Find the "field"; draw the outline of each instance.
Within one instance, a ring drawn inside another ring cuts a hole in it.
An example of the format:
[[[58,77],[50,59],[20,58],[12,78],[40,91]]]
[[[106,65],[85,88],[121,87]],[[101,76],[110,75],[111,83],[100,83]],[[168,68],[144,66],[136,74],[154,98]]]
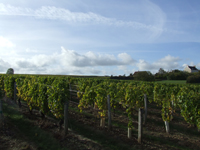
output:
[[[64,134],[63,124],[60,129],[59,125],[60,119],[55,117],[54,113],[48,115],[44,118],[41,114],[38,107],[35,107],[30,114],[30,109],[28,105],[32,104],[25,101],[21,100],[22,106],[20,109],[13,100],[7,97],[4,97],[3,106],[3,112],[5,119],[3,126],[1,126],[0,142],[3,143],[0,148],[1,149],[58,149],[120,149],[118,150],[124,149],[128,150],[135,149],[184,149],[198,149],[200,146],[200,135],[196,127],[186,122],[182,116],[178,107],[173,114],[173,118],[170,122],[170,133],[166,133],[164,122],[162,118],[162,106],[157,106],[157,103],[153,102],[153,96],[148,96],[148,108],[146,124],[143,127],[143,137],[142,142],[140,145],[137,140],[138,136],[138,111],[132,110],[131,116],[132,128],[132,137],[128,139],[127,134],[128,125],[130,122],[130,117],[129,119],[127,109],[130,106],[123,107],[121,105],[117,105],[116,109],[111,108],[112,114],[112,130],[108,130],[108,119],[106,114],[105,117],[105,127],[100,127],[100,115],[102,110],[94,108],[93,106],[85,105],[86,103],[81,99],[80,94],[77,98],[77,92],[69,94],[72,94],[71,101],[69,101],[69,118],[68,122],[69,130],[67,135]],[[30,85],[29,94],[32,90],[35,97],[38,91],[32,87],[38,87],[40,85],[36,82],[34,77],[33,82],[30,80],[27,85]],[[140,86],[151,88],[152,83],[136,83]],[[17,81],[18,83],[19,94],[22,94],[20,90],[20,86],[22,87],[27,83],[19,84],[21,82]],[[83,106],[88,106],[83,108],[80,114],[80,102],[83,102]],[[50,90],[46,92],[52,94],[54,91],[49,86]],[[51,86],[56,86],[55,91],[59,87],[56,80],[56,84]],[[59,81],[63,88],[65,87],[64,82]],[[103,92],[105,91],[105,89],[99,88],[95,88]],[[66,93],[61,90],[57,90],[62,94]],[[134,86],[130,86],[138,90],[134,82]],[[158,91],[159,93],[159,85],[163,88],[166,87],[159,84]],[[90,93],[93,88],[92,86],[88,92]],[[113,88],[116,86],[111,87],[112,83],[109,88]],[[53,111],[56,108],[51,107]],[[104,98],[98,96],[99,99]],[[62,99],[58,98],[58,102]],[[135,102],[138,106],[138,101]],[[55,105],[60,104],[56,102]],[[131,105],[135,103],[128,103]],[[104,105],[98,105],[103,107]],[[46,86],[43,85],[42,88]],[[156,92],[156,85],[155,90]]]

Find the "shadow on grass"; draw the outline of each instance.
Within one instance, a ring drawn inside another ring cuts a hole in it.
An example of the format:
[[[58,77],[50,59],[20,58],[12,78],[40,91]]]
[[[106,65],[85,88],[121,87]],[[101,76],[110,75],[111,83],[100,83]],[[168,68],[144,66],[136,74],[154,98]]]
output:
[[[62,148],[58,142],[53,137],[51,134],[44,131],[38,127],[33,125],[30,121],[21,114],[20,113],[17,109],[18,109],[18,107],[14,105],[10,105],[3,101],[3,113],[5,117],[11,124],[15,125],[15,127],[19,129],[20,133],[24,135],[27,139],[27,142],[33,142],[37,147],[37,149],[48,150],[65,150],[65,148]]]
[[[102,146],[103,147],[108,149],[121,150],[131,150],[136,148],[132,147],[126,143],[123,142],[123,141],[107,134],[106,133],[106,129],[105,131],[92,128],[93,127],[89,127],[86,125],[81,124],[72,118],[70,118],[70,126],[71,126],[73,131],[78,133],[84,136],[85,137],[90,139],[96,142]]]
[[[75,119],[71,118],[70,117],[69,123],[69,127],[75,132],[98,143],[99,144],[103,147],[108,149],[123,150],[131,150],[136,148],[132,147],[118,138],[114,138],[118,136],[117,135],[114,137],[106,133],[107,131],[103,129],[102,130],[96,129],[95,128],[95,127],[88,126],[76,121]],[[127,125],[124,124],[117,121],[113,121],[112,119],[112,125],[116,127],[119,127],[120,129],[127,130]],[[97,118],[93,115],[89,113],[83,111],[82,113],[86,118],[89,117],[92,119],[99,120],[99,118]],[[69,107],[69,110],[73,111],[77,113],[80,113],[78,109],[76,108]],[[106,126],[107,124],[107,119],[105,124]],[[136,132],[132,131],[133,134],[136,134],[134,133]]]
[[[169,147],[173,149],[174,148],[175,149],[186,150],[190,150],[192,149],[182,146],[179,145],[173,141],[170,141],[168,138],[162,137],[163,138],[159,137],[146,134],[144,134],[144,139],[148,141],[152,141],[152,143],[156,143],[169,146]]]

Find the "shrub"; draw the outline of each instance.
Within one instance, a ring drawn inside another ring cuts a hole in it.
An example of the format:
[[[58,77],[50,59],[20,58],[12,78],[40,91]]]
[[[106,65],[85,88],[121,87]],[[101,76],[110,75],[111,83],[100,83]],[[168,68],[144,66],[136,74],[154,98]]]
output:
[[[186,80],[189,75],[189,73],[182,71],[176,71],[178,70],[167,73],[167,79],[170,80]]]
[[[200,75],[191,75],[193,76],[189,76],[187,79],[186,83],[200,83]]]

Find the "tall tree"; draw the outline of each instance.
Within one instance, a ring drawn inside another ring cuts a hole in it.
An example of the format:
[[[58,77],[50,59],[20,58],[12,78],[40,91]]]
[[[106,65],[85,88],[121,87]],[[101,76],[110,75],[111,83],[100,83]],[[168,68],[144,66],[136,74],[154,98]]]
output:
[[[162,68],[160,68],[158,72],[160,74],[165,74],[167,72]]]

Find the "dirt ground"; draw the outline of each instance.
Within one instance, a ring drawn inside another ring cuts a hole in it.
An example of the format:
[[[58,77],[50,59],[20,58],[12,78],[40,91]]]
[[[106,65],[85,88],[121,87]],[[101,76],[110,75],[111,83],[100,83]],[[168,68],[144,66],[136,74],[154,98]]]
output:
[[[83,110],[91,115],[87,116],[72,110],[69,111],[70,118],[73,118],[77,123],[87,127],[91,129],[91,131],[103,133],[107,136],[123,143],[134,149],[155,150],[159,149],[166,150],[171,149],[175,150],[182,149],[200,150],[200,133],[197,132],[197,129],[187,124],[181,117],[178,113],[174,115],[174,120],[170,124],[170,134],[165,133],[165,129],[164,124],[161,117],[159,108],[158,110],[155,105],[151,104],[148,109],[148,119],[146,124],[143,129],[143,140],[141,145],[137,141],[137,114],[135,114],[133,123],[134,127],[134,131],[131,139],[127,139],[127,130],[117,126],[113,125],[112,130],[108,130],[108,127],[103,128],[99,126],[100,122],[100,119],[96,117],[96,113],[91,109]],[[74,150],[83,150],[88,149],[95,150],[110,149],[106,148],[94,141],[81,135],[72,129],[69,129],[69,133],[64,137],[64,131],[59,129],[59,126],[57,121],[51,118],[42,119],[39,112],[36,110],[34,110],[32,116],[29,112],[28,108],[26,104],[22,104],[22,108],[18,110],[29,119],[34,125],[39,127],[45,131],[50,132],[59,143],[63,147]],[[12,150],[16,149],[31,150],[36,150],[37,146],[32,142],[27,140],[25,136],[12,124],[4,117],[4,124],[0,128],[0,150]],[[128,126],[128,120],[125,113],[123,114],[115,114],[112,121],[122,125],[123,126]],[[77,108],[77,103],[70,103],[70,108]],[[11,105],[15,105],[8,98],[3,100]]]

